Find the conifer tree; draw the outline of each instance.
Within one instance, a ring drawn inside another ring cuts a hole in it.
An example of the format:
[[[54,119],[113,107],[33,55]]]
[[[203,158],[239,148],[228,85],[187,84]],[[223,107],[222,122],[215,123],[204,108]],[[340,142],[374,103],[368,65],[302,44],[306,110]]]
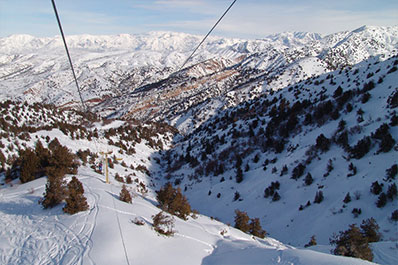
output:
[[[267,234],[265,230],[262,229],[259,218],[253,218],[252,220],[251,218],[250,228],[249,232],[254,236],[261,238],[264,238],[266,235]]]
[[[395,183],[392,184],[388,187],[387,194],[388,199],[392,201],[398,196],[398,192],[397,187]]]
[[[314,181],[311,174],[309,172],[304,179],[305,185],[310,186],[313,182]]]
[[[54,167],[49,167],[46,169],[46,173],[48,177],[48,178],[45,191],[44,196],[39,202],[45,209],[54,207],[55,206],[59,204],[64,200],[66,192],[66,190],[64,178],[64,174],[56,168]]]
[[[40,140],[38,140],[35,145],[35,152],[40,161],[40,167],[44,169],[45,168],[48,166],[49,166],[49,161],[50,153],[49,149],[45,148]]]
[[[332,245],[336,245],[336,247],[333,251],[333,254],[338,255],[353,257],[371,261],[373,260],[373,255],[372,251],[369,246],[367,238],[363,235],[358,227],[354,224],[350,225],[348,230],[339,233],[339,235],[334,235],[330,242]]]
[[[387,196],[383,191],[379,196],[377,201],[376,204],[378,208],[381,208],[385,206],[387,202]]]
[[[159,203],[159,207],[163,210],[177,216],[182,219],[186,220],[191,212],[191,208],[189,203],[186,197],[182,193],[180,188],[176,189],[172,187],[171,183],[168,183],[158,191],[156,191],[157,196],[157,200]]]
[[[305,248],[317,245],[316,239],[314,234],[312,237],[311,235],[311,238],[309,242],[310,243],[308,243],[304,246]]]
[[[370,218],[370,219],[363,220],[362,224],[360,225],[362,232],[362,233],[367,239],[369,243],[376,242],[380,241],[381,237],[381,235],[379,231],[379,226],[374,218]]]
[[[349,192],[348,192],[343,201],[344,203],[348,203],[351,202],[351,197]]]
[[[239,167],[237,168],[236,181],[237,183],[241,183],[243,180],[243,173],[241,168]]]
[[[0,170],[3,170],[5,167],[6,162],[6,158],[1,150],[0,151],[0,166],[1,166]]]
[[[124,202],[131,203],[132,203],[132,198],[130,193],[127,189],[126,185],[123,185],[121,191],[119,195],[119,199]]]
[[[316,194],[315,198],[314,199],[314,203],[318,203],[318,204],[322,202],[324,198],[323,193],[322,191],[318,191]]]
[[[246,233],[249,232],[251,227],[250,228],[249,222],[250,218],[248,216],[246,212],[235,210],[235,225],[234,227]]]
[[[29,148],[21,152],[20,157],[21,163],[20,180],[23,184],[24,183],[34,180],[36,176],[36,174],[39,168],[39,159],[36,155],[34,151]]]
[[[71,181],[67,184],[68,190],[68,195],[66,199],[66,205],[63,209],[64,212],[72,215],[78,212],[82,211],[86,211],[89,207],[87,200],[84,196],[84,189],[82,183],[74,176],[73,176]]]

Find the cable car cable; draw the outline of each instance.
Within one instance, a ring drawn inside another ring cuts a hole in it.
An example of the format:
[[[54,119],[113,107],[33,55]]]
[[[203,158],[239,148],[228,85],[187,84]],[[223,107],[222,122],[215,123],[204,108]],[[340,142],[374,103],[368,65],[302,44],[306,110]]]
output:
[[[192,53],[186,60],[183,64],[179,69],[177,72],[181,71],[188,62],[193,56],[199,48],[204,42],[207,38],[217,26],[233,6],[237,0],[234,0],[232,3],[219,19],[207,34],[202,40],[200,43]]]
[[[87,110],[83,100],[82,96],[75,72],[71,58],[66,41],[64,34],[59,16],[57,10],[56,5],[54,0],[51,0],[52,2],[53,7],[58,24],[59,28],[63,41],[67,55],[70,65],[73,75],[74,79],[79,95],[81,103],[83,107],[83,111],[85,111]]]

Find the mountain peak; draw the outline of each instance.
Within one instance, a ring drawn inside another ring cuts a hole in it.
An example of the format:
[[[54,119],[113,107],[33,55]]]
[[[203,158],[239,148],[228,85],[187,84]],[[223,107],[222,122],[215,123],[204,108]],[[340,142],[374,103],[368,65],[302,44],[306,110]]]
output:
[[[360,27],[352,31],[352,32],[357,33],[364,31],[368,29],[369,29],[369,27],[365,25],[364,25]]]

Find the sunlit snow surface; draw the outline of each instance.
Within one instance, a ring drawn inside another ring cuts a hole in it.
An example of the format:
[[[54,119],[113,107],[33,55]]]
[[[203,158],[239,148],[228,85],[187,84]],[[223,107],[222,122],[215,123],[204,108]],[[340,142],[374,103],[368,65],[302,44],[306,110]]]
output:
[[[117,200],[121,185],[114,183],[104,184],[103,176],[82,167],[77,177],[83,182],[90,209],[72,216],[62,213],[62,205],[44,211],[38,202],[44,190],[45,178],[21,185],[17,184],[12,187],[2,188],[0,198],[0,260],[2,264],[127,264],[121,235],[118,228],[117,217],[120,221],[121,230],[130,264],[325,264],[371,264],[365,261],[349,258],[338,257],[305,249],[297,249],[283,244],[271,238],[261,239],[254,238],[222,223],[203,216],[185,221],[175,218],[175,226],[176,234],[170,238],[158,235],[151,227],[151,217],[160,211],[154,204],[153,198],[146,198],[136,195],[131,205]],[[142,226],[135,225],[131,221],[137,217],[146,223]],[[385,248],[380,244],[380,253]],[[219,234],[224,230],[224,235]]]

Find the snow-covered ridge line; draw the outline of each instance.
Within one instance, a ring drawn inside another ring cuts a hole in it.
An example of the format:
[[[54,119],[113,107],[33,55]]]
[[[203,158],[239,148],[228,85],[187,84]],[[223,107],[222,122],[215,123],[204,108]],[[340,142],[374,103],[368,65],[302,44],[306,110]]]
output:
[[[102,114],[117,117],[128,114],[135,118],[167,121],[178,126],[183,122],[188,125],[183,130],[190,130],[195,127],[182,113],[186,114],[191,107],[203,103],[208,99],[218,97],[223,107],[228,107],[269,90],[277,90],[305,79],[339,68],[349,67],[374,56],[383,61],[398,53],[398,27],[371,27],[367,26],[351,31],[341,32],[324,36],[314,33],[284,33],[272,35],[258,40],[249,40],[212,37],[204,44],[186,68],[174,78],[169,78],[172,73],[178,69],[200,41],[201,36],[169,32],[154,32],[137,35],[96,36],[88,35],[68,36],[68,41],[84,100]],[[16,35],[0,39],[0,100],[13,99],[50,103],[60,106],[75,106],[79,99],[75,88],[60,37],[48,38],[37,38],[27,35]],[[161,90],[169,92],[162,101],[154,100],[159,94],[157,81],[166,79]],[[136,89],[150,84],[153,88],[142,94]],[[168,113],[167,109],[175,109]]]

